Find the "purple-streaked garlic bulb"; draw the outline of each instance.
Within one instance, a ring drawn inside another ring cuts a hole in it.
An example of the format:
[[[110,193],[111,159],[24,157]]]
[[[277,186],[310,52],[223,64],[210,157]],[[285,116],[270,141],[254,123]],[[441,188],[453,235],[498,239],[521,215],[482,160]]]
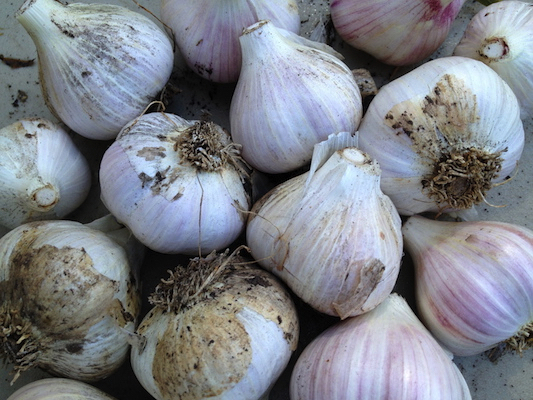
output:
[[[463,356],[474,355],[496,347],[502,342],[519,353],[530,346],[533,327],[533,231],[521,226],[502,222],[486,221],[456,222],[435,220],[413,215],[408,219],[403,228],[404,241],[406,249],[413,259],[415,270],[417,307],[421,318],[436,338],[455,355]]]
[[[398,66],[413,64],[421,61],[429,56],[443,43],[449,32],[452,24],[466,0],[332,0],[330,6],[331,17],[336,30],[344,41],[355,48],[365,51],[383,63]]]

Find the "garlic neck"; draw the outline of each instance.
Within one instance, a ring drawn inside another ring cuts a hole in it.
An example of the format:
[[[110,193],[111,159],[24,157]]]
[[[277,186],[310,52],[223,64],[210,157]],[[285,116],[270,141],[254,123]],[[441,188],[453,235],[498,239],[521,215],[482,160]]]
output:
[[[56,0],[26,0],[15,15],[16,18],[32,37],[33,41],[38,40],[42,37],[48,37],[50,32],[47,27],[54,21],[53,15],[58,11],[61,11],[64,5]]]
[[[58,188],[50,183],[43,184],[39,183],[38,185],[29,187],[28,190],[29,203],[28,204],[30,208],[36,211],[41,212],[46,212],[52,209],[59,202],[60,198],[60,194]]]
[[[479,51],[479,53],[485,60],[490,62],[495,61],[499,61],[508,57],[509,55],[509,47],[505,39],[501,37],[493,37],[485,40],[485,42]]]

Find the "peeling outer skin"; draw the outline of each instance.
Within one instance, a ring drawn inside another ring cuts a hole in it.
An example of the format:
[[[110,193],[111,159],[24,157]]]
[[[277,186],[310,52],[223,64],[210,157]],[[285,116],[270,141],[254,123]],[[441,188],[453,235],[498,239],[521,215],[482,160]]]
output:
[[[219,396],[235,387],[248,373],[254,352],[248,330],[239,316],[245,309],[262,316],[276,324],[283,334],[292,351],[296,349],[299,331],[298,320],[288,292],[272,275],[261,269],[247,265],[231,265],[226,268],[221,277],[205,288],[202,293],[176,314],[157,307],[153,308],[139,326],[137,333],[147,338],[147,345],[142,351],[133,348],[132,361],[136,374],[148,391],[158,399],[174,399],[189,400]]]

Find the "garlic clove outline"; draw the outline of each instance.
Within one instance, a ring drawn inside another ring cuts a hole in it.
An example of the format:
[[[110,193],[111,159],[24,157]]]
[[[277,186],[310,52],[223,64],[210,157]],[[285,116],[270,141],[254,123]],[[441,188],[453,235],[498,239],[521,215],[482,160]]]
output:
[[[93,386],[83,382],[71,379],[63,378],[44,378],[25,385],[9,396],[7,400],[57,400],[61,399],[78,400],[117,400],[110,396]]]
[[[330,10],[332,21],[336,30],[344,41],[355,48],[364,51],[383,63],[395,66],[402,66],[414,64],[422,61],[436,51],[446,38],[454,21],[466,0],[333,0],[330,4]]]
[[[429,61],[382,87],[371,102],[359,128],[359,148],[378,161],[382,170],[381,188],[392,200],[401,215],[412,215],[428,211],[440,213],[468,209],[483,201],[488,190],[511,175],[517,166],[524,147],[525,136],[517,98],[502,78],[482,62],[465,57],[451,56]]]
[[[105,378],[122,365],[128,354],[140,308],[140,298],[138,272],[132,266],[123,241],[118,241],[114,238],[121,236],[111,218],[104,217],[98,224],[112,231],[102,231],[74,221],[62,220],[30,222],[13,229],[0,239],[0,343],[0,356],[14,365],[14,380],[28,369],[37,367],[58,376],[90,382]],[[121,225],[118,230],[127,231]]]
[[[246,242],[253,256],[261,266],[283,280],[298,297],[315,309],[323,313],[344,318],[361,314],[372,309],[391,293],[398,276],[402,255],[401,220],[390,199],[381,192],[379,165],[355,147],[348,147],[337,151],[316,171],[304,173],[278,185],[253,205],[246,229]]]
[[[530,2],[520,1],[504,1],[488,5],[473,16],[461,39],[455,48],[452,54],[459,56],[469,57],[483,62],[494,70],[509,84],[519,101],[521,108],[521,118],[525,119],[533,115],[533,6]]]
[[[140,242],[154,251],[169,254],[199,255],[227,247],[242,233],[246,222],[246,212],[251,208],[247,185],[249,169],[241,159],[239,146],[232,142],[228,132],[213,122],[186,120],[174,114],[154,112],[143,115],[127,124],[104,154],[100,166],[100,175],[101,198],[108,210],[122,223],[127,225]]]
[[[269,20],[277,26],[295,33],[299,33],[300,21],[297,2],[293,0],[250,1],[237,0],[218,2],[207,0],[198,0],[193,3],[187,0],[161,0],[161,17],[164,24],[171,28],[176,43],[187,64],[195,73],[208,80],[221,83],[236,82],[239,76],[241,67],[241,53],[239,38],[245,28],[260,20]]]
[[[277,27],[272,22],[263,20],[244,29],[240,39],[242,54],[242,68],[230,105],[230,130],[234,141],[242,145],[242,157],[254,168],[262,172],[274,174],[289,172],[305,166],[310,162],[314,145],[326,139],[331,134],[345,131],[354,134],[362,117],[362,102],[360,92],[351,70],[323,44],[315,43]]]
[[[80,206],[87,197],[91,186],[91,173],[88,162],[63,127],[44,118],[25,118],[0,129],[0,225],[11,229],[29,221],[57,219],[64,218]]]
[[[41,87],[46,104],[52,113],[78,134],[94,140],[112,140],[126,123],[141,114],[166,84],[172,71],[174,55],[171,41],[163,30],[146,16],[121,6],[106,4],[71,3],[67,5],[55,0],[25,0],[15,16],[31,37],[37,49]]]
[[[464,356],[479,354],[505,342],[507,347],[520,353],[528,347],[527,339],[533,331],[533,271],[531,267],[533,256],[533,231],[519,225],[493,221],[470,221],[456,222],[436,220],[413,215],[405,223],[403,229],[405,248],[412,258],[415,268],[416,303],[421,319],[440,342],[455,355]]]
[[[338,322],[325,330],[308,345],[298,357],[290,379],[290,399],[295,400],[341,400],[355,398],[359,400],[394,399],[399,400],[423,399],[428,400],[470,400],[471,395],[465,379],[449,355],[437,342],[416,316],[404,298],[393,292],[382,303],[367,313]]]
[[[285,286],[271,274],[254,265],[250,258],[240,255],[243,248],[239,247],[231,253],[227,250],[221,253],[212,252],[208,256],[192,258],[187,267],[178,266],[167,279],[163,279],[149,299],[153,307],[142,320],[136,332],[146,340],[144,346],[133,346],[131,353],[131,362],[134,373],[145,389],[157,400],[168,400],[178,398],[212,398],[232,400],[249,399],[266,399],[272,386],[286,367],[293,352],[296,348],[299,336],[299,322],[295,306]]]

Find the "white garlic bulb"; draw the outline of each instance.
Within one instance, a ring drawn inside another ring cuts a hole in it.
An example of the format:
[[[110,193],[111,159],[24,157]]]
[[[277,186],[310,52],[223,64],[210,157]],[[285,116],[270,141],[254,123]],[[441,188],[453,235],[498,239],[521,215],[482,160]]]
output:
[[[533,231],[514,224],[490,221],[453,222],[430,219],[419,216],[412,216],[406,222],[403,228],[405,246],[412,258],[415,268],[417,306],[422,320],[438,340],[454,354],[462,356],[474,355],[495,347],[505,341],[508,347],[519,352],[531,346],[531,337],[533,330]]]
[[[15,372],[14,381],[22,373],[30,368],[37,367],[59,376],[85,381],[95,381],[108,376],[123,363],[129,351],[130,336],[134,330],[140,307],[139,283],[124,245],[126,237],[131,235],[124,226],[117,229],[117,223],[98,223],[111,229],[108,233],[77,222],[56,220],[26,223],[12,230],[0,239],[0,356],[12,364]],[[107,215],[104,220],[113,220]]]
[[[176,253],[198,255],[225,248],[236,240],[245,227],[246,213],[251,206],[245,183],[247,170],[239,155],[239,147],[233,143],[226,130],[212,122],[188,121],[176,115],[156,112],[143,115],[127,124],[104,154],[100,166],[101,197],[108,210],[120,221],[129,227],[134,235],[146,246],[161,253]]]
[[[292,171],[309,163],[315,144],[327,139],[329,135],[344,131],[354,133],[358,127],[362,114],[362,102],[360,92],[352,72],[339,58],[332,54],[328,46],[308,40],[279,28],[269,21],[261,21],[245,29],[240,39],[242,54],[242,69],[231,101],[230,112],[231,133],[234,141],[242,145],[242,157],[253,167],[260,171],[268,173],[279,173]]]
[[[440,212],[470,209],[474,205],[483,201],[486,193],[495,183],[504,181],[515,169],[523,150],[525,137],[517,99],[513,92],[498,74],[481,62],[464,57],[452,56],[432,60],[383,86],[371,102],[359,128],[359,148],[378,160],[382,170],[381,189],[392,199],[400,214],[411,215],[427,211]]]
[[[171,28],[177,45],[187,64],[193,71],[204,78],[216,82],[236,82],[239,76],[241,65],[241,53],[239,38],[245,28],[261,20],[269,20],[279,27],[297,33],[300,27],[300,20],[297,2],[293,0],[249,1],[245,0],[218,1],[206,0],[197,0],[193,2],[186,0],[161,0],[161,18],[165,25]]]
[[[365,51],[383,63],[398,66],[413,64],[421,61],[431,55],[444,42],[454,21],[466,0],[333,0],[330,4],[330,10],[332,21],[336,30],[344,41],[355,48]]]
[[[376,306],[391,293],[398,276],[402,254],[401,220],[390,199],[381,192],[379,165],[355,147],[348,147],[334,153],[318,170],[297,176],[277,186],[253,205],[247,225],[246,240],[252,255],[260,265],[282,279],[298,297],[320,312],[345,318],[367,312]]]
[[[115,398],[108,395],[95,387],[83,382],[75,380],[63,378],[45,378],[27,384],[16,391],[6,400],[97,400],[115,400]]]
[[[80,206],[87,196],[91,186],[91,173],[86,158],[76,146],[67,132],[60,126],[43,118],[30,118],[21,120],[0,129],[0,225],[10,229],[30,221],[63,218]]]
[[[167,82],[172,71],[174,54],[170,40],[162,29],[146,16],[123,7],[114,5],[73,3],[65,5],[55,0],[26,0],[17,12],[16,17],[31,37],[37,49],[41,87],[47,105],[52,112],[75,132],[88,138],[102,140],[113,139],[127,122],[140,115]]]
[[[482,9],[473,16],[460,41],[454,49],[454,55],[469,57],[483,62],[497,72],[511,87],[518,99],[521,107],[521,115],[523,119],[533,115],[533,3],[522,1],[500,1]]]
[[[267,399],[269,390],[286,367],[298,341],[299,323],[295,307],[287,290],[274,276],[258,267],[252,266],[249,259],[237,254],[240,248],[233,253],[212,253],[206,257],[192,259],[188,267],[177,267],[168,279],[163,279],[150,299],[154,307],[143,319],[136,332],[146,340],[144,346],[132,347],[131,360],[133,371],[144,388],[157,400],[171,400],[179,398],[202,399],[211,398],[233,400]]]
[[[292,372],[290,384],[290,400],[343,400],[347,399],[370,400],[392,399],[397,400],[470,400],[471,396],[465,380],[447,352],[441,347],[419,320],[403,298],[393,293],[378,306],[368,313],[339,322],[327,329],[310,343],[300,355]]]

